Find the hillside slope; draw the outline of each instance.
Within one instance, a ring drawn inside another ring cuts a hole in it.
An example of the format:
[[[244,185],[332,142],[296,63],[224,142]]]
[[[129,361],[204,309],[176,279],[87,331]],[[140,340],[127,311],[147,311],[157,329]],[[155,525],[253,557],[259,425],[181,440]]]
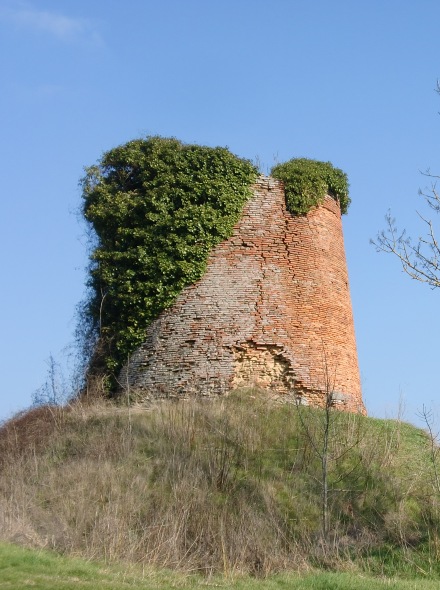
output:
[[[205,573],[222,572],[245,572],[257,575],[284,570],[306,570],[312,567],[367,570],[371,573],[420,573],[437,578],[439,553],[440,495],[436,485],[429,439],[424,432],[402,422],[379,420],[333,411],[326,423],[324,411],[271,403],[262,392],[246,390],[226,398],[208,401],[163,402],[139,412],[132,408],[76,405],[62,409],[43,406],[13,419],[0,428],[0,539],[29,546],[51,548],[61,553],[111,561],[123,560]],[[328,499],[325,507],[323,491],[328,486]],[[325,433],[329,429],[327,450]]]

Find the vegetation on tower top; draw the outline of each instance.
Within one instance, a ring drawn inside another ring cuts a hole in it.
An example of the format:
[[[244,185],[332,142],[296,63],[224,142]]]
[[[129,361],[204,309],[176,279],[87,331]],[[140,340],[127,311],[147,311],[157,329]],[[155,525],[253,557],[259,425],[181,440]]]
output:
[[[349,193],[349,186],[347,175],[341,170],[335,167],[329,162],[323,162],[311,159],[297,158],[275,166],[271,171],[272,176],[284,182],[287,208],[293,215],[303,215],[308,213],[310,209],[321,204],[327,193],[339,202],[342,214],[347,213],[350,202]]]

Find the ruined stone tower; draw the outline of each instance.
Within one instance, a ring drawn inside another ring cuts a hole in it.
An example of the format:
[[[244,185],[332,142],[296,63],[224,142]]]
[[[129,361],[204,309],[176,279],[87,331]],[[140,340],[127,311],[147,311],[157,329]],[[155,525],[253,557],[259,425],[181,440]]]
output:
[[[195,394],[209,396],[225,393],[235,388],[257,385],[267,390],[269,395],[300,399],[302,403],[321,406],[330,387],[335,405],[347,411],[365,413],[361,390],[339,203],[328,195],[322,204],[303,216],[294,216],[286,210],[283,183],[272,178],[261,176],[254,185],[253,194],[230,238],[218,245],[210,254],[206,273],[198,282],[184,289],[171,308],[162,313],[148,328],[144,344],[133,354],[123,376],[139,400]]]

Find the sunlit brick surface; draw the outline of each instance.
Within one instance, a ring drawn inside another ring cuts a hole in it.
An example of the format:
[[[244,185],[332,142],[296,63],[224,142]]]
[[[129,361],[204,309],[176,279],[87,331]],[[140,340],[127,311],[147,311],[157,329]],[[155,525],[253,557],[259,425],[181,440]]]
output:
[[[198,282],[183,291],[173,306],[152,323],[146,334],[145,343],[135,352],[121,375],[121,383],[129,383],[131,392],[139,401],[168,396],[176,397],[194,394],[209,396],[228,393],[232,388],[252,385],[263,387],[269,395],[286,399],[299,398],[303,404],[322,405],[327,394],[332,394],[335,405],[345,410],[366,413],[362,401],[353,321],[339,205],[330,197],[326,197],[324,204],[304,216],[295,217],[286,211],[283,184],[269,177],[260,177],[254,188],[254,195],[245,208],[231,238],[217,246],[210,256],[206,273]]]

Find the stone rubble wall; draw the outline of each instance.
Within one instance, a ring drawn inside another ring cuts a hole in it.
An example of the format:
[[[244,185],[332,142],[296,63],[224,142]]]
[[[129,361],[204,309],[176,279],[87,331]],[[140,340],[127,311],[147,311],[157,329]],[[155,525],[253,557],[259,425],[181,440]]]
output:
[[[224,394],[235,388],[253,386],[263,387],[271,395],[287,399],[300,398],[301,403],[322,406],[327,392],[331,392],[335,404],[344,410],[366,413],[362,400],[352,311],[339,204],[327,195],[323,204],[304,216],[293,216],[286,210],[283,183],[272,178],[261,176],[254,186],[253,193],[231,237],[216,247],[209,257],[206,273],[199,281],[182,292],[172,307],[164,312],[148,328],[144,344],[135,352],[120,376],[120,382],[130,383],[130,393],[142,402],[162,397],[210,396]]]

